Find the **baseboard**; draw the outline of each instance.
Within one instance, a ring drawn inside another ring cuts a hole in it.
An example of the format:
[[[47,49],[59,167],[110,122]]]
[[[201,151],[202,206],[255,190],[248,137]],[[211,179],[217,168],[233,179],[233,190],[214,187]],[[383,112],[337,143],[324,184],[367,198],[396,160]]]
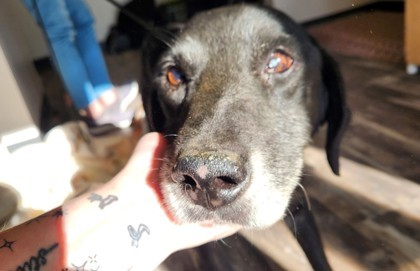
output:
[[[42,141],[41,134],[37,126],[32,125],[27,127],[17,130],[1,134],[0,135],[0,143],[4,149],[5,148],[11,153],[20,148],[27,145],[40,142]]]

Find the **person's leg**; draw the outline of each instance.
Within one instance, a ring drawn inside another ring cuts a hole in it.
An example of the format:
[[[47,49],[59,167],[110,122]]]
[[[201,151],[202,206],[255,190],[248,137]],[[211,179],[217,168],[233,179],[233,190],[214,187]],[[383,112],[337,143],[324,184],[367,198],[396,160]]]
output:
[[[111,82],[102,51],[97,41],[94,29],[94,18],[89,7],[84,0],[65,0],[68,10],[76,31],[75,43],[84,63],[87,72],[95,92],[100,101],[107,107],[109,112],[112,107],[116,107],[116,110],[111,110],[113,117],[118,118],[122,111],[126,111],[128,106],[124,105],[131,103],[138,95],[138,89],[136,83],[125,85],[121,87],[114,87]]]
[[[119,91],[117,94],[112,85],[110,85],[110,90],[103,92],[99,97],[91,82],[90,75],[86,68],[82,57],[77,47],[76,40],[77,34],[69,12],[65,0],[23,0],[29,10],[43,29],[51,50],[51,54],[55,65],[73,102],[91,126],[96,126],[106,124],[111,124],[117,127],[123,128],[128,126],[135,112],[123,105],[135,100],[133,93],[137,95],[137,88],[129,87],[127,91]],[[96,64],[93,59],[89,64]],[[102,91],[106,89],[104,85]],[[105,82],[100,80],[96,82]]]
[[[64,0],[26,0],[26,3],[32,4],[32,11],[43,30],[48,41],[50,47],[53,60],[67,90],[75,104],[76,108],[81,109],[87,108],[97,97],[88,75],[82,59],[75,45],[75,37],[76,33]]]
[[[113,88],[102,52],[95,35],[94,26],[94,18],[89,8],[84,0],[65,0],[69,13],[71,19],[76,30],[75,43],[84,64],[89,77],[97,96],[99,96],[104,92]]]

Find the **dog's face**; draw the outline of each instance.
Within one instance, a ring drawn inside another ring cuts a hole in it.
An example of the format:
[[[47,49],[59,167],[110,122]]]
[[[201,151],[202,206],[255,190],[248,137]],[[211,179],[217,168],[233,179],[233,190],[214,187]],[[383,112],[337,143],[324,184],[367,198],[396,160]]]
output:
[[[165,134],[169,144],[161,171],[161,186],[168,209],[182,222],[211,221],[217,223],[237,223],[247,227],[266,227],[280,219],[284,214],[293,191],[300,180],[303,164],[303,149],[310,139],[311,132],[324,117],[324,109],[318,110],[323,99],[323,82],[321,53],[301,28],[285,16],[270,10],[253,6],[240,5],[213,10],[194,17],[168,46],[154,43],[144,54],[148,56],[144,63],[145,69],[142,76],[142,95],[151,128]]]

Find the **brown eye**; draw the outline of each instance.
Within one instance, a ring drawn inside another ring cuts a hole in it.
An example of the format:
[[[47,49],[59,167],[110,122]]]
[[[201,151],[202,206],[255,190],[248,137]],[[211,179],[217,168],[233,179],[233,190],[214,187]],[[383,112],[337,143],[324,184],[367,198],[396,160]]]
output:
[[[183,75],[182,73],[178,68],[174,67],[170,67],[167,71],[166,75],[167,81],[173,89],[174,88],[178,88],[183,82]]]
[[[271,55],[266,67],[266,72],[269,73],[282,73],[286,71],[292,66],[294,61],[292,57],[283,51],[281,50],[275,50]]]

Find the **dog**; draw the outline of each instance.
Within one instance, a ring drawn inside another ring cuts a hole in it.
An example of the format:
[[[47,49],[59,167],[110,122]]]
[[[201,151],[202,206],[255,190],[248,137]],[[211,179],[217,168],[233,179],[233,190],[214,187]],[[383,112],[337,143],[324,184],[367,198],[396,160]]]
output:
[[[203,12],[195,16],[174,34],[162,31],[157,35],[149,37],[142,49],[142,72],[140,77],[141,93],[150,129],[164,134],[168,142],[168,146],[161,169],[161,187],[166,205],[177,220],[187,222],[236,223],[248,228],[266,228],[283,218],[301,178],[304,163],[303,150],[319,127],[324,123],[328,124],[326,148],[328,161],[334,173],[339,174],[339,145],[349,118],[340,74],[335,63],[298,24],[280,11],[257,5],[242,4],[219,8]],[[303,217],[302,223],[297,219],[297,229],[302,231],[303,249],[320,246],[314,221],[305,204],[295,202],[291,209],[294,214]],[[325,260],[321,265],[313,269],[330,269]]]

